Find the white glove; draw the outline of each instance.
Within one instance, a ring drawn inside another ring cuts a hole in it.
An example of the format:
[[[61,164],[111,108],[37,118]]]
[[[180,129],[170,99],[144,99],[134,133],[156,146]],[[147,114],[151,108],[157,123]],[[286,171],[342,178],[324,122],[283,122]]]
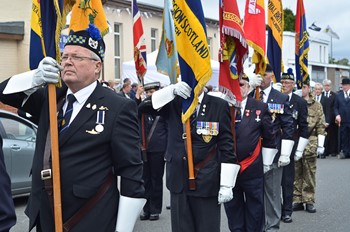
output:
[[[54,84],[58,83],[59,79],[60,76],[59,71],[63,69],[61,67],[53,58],[49,57],[45,57],[45,58],[41,60],[38,67],[35,72],[33,76],[32,85],[32,87],[35,87],[40,86],[46,83],[50,83]]]
[[[116,229],[116,231],[121,232],[132,232],[137,219],[143,207],[146,202],[146,199],[140,198],[133,198],[127,197],[120,195],[118,210]]]
[[[279,83],[273,83],[273,88],[279,91],[280,93],[282,89],[282,84],[278,82]]]
[[[252,89],[254,89],[259,86],[261,85],[262,79],[261,75],[259,74],[254,74],[250,76],[249,77],[249,84]]]
[[[318,144],[317,151],[317,155],[323,155],[325,150],[324,145],[325,139],[325,135],[318,135]]]
[[[301,137],[300,137],[298,142],[298,146],[295,153],[294,158],[295,161],[297,161],[301,159],[305,148],[308,143],[309,140],[305,138]]]
[[[218,204],[224,203],[229,201],[233,199],[233,191],[232,191],[235,185],[236,181],[236,180],[240,166],[236,164],[223,163],[221,164],[220,183],[220,189],[218,195]]]
[[[283,139],[282,141],[281,148],[281,152],[280,157],[278,161],[278,167],[282,167],[288,165],[290,162],[290,155],[293,148],[294,142],[293,140],[287,140]]]
[[[272,169],[272,164],[276,154],[277,154],[278,150],[273,148],[270,148],[262,147],[262,154],[264,169],[264,174]]]
[[[154,109],[158,109],[165,105],[174,99],[176,95],[177,95],[185,99],[186,99],[191,96],[191,92],[192,90],[190,86],[185,82],[182,81],[175,84],[170,85],[153,93],[152,98],[152,105]]]

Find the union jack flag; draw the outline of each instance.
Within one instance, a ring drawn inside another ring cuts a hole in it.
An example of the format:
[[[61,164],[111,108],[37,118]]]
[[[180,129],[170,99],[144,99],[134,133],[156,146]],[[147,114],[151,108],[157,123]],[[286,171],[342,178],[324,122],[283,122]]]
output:
[[[132,1],[133,24],[133,35],[134,55],[134,59],[135,63],[136,73],[140,82],[143,83],[143,78],[147,70],[146,51],[146,45],[144,33],[142,23],[140,11],[139,11],[136,0]]]

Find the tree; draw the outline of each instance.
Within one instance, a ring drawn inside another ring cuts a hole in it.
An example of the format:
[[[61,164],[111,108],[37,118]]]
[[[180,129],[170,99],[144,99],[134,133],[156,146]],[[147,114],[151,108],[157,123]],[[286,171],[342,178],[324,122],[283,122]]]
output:
[[[285,8],[284,11],[284,31],[289,31],[294,32],[295,30],[295,16],[292,10],[291,10],[287,8]]]

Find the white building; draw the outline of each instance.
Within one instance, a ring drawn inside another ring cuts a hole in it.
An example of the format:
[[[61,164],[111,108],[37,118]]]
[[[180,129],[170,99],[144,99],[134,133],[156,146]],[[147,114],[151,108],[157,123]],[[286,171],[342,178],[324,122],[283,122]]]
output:
[[[0,16],[0,81],[14,74],[29,70],[30,17],[32,1],[26,0],[9,1],[1,0],[3,10]],[[106,45],[106,53],[104,65],[103,79],[107,80],[120,79],[122,75],[122,63],[133,59],[132,19],[131,10],[131,4],[130,0],[102,0],[107,18],[111,26],[111,32],[104,37]],[[336,90],[343,76],[349,77],[350,66],[341,66],[332,64],[328,64],[330,41],[325,39],[317,39],[311,35],[310,40],[309,65],[309,72],[313,80],[319,82],[327,78],[333,81]],[[162,15],[163,9],[157,6],[138,3],[142,18],[144,31],[146,38],[147,53],[150,53],[158,48],[162,31]],[[212,59],[217,60],[218,56],[219,42],[219,31],[218,20],[212,19],[206,19],[208,43],[210,47]],[[293,67],[294,63],[294,33],[285,31],[283,43],[283,60],[285,67]],[[249,59],[247,59],[245,66],[249,66]]]

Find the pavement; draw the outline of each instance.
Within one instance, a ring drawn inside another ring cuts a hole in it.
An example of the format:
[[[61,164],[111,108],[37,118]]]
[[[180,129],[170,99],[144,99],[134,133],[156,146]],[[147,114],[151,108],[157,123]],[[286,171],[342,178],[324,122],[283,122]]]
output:
[[[313,214],[303,211],[294,212],[292,216],[293,222],[289,224],[281,223],[280,232],[297,232],[301,231],[310,232],[350,232],[350,159],[344,159],[340,160],[335,157],[328,157],[325,159],[317,159],[316,190],[316,203],[315,205],[317,212]],[[169,201],[169,193],[164,187],[164,198],[163,211],[158,221],[142,221],[138,220],[134,228],[134,232],[171,232],[170,210],[164,209]],[[19,198],[15,200],[17,218],[18,222],[9,232],[23,232],[28,230],[28,220],[23,212],[28,198]],[[222,206],[221,223],[221,232],[229,232],[227,224],[227,219]]]

